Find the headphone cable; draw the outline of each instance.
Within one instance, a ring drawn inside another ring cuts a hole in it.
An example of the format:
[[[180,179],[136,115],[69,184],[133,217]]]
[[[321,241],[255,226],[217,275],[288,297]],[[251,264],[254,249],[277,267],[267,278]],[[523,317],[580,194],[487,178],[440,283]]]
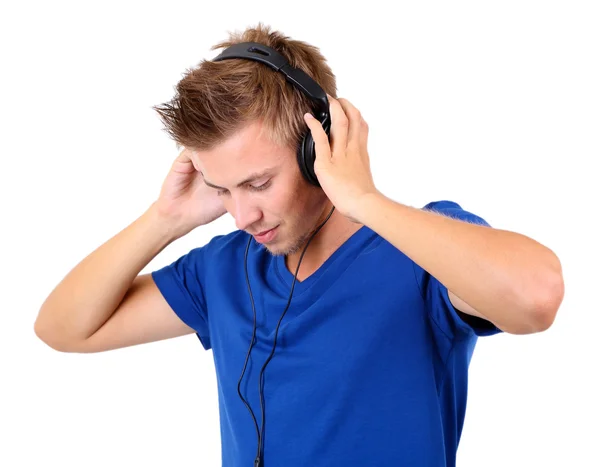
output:
[[[241,399],[249,411],[254,423],[257,434],[258,441],[257,446],[257,454],[254,463],[254,467],[262,467],[261,460],[261,456],[263,448],[265,420],[264,387],[264,372],[268,364],[271,360],[274,354],[276,346],[279,327],[290,305],[297,276],[301,262],[310,242],[321,229],[329,219],[335,210],[335,205],[324,221],[319,226],[311,236],[304,248],[299,260],[285,310],[283,312],[276,327],[273,347],[271,353],[265,362],[259,374],[259,397],[261,405],[261,429],[259,430],[257,421],[250,406],[241,394],[240,385],[246,370],[248,361],[252,348],[256,342],[256,312],[247,269],[247,257],[250,244],[253,237],[249,237],[245,253],[245,270],[247,285],[252,305],[254,320],[252,339],[246,357],[242,373],[238,382],[238,394]]]

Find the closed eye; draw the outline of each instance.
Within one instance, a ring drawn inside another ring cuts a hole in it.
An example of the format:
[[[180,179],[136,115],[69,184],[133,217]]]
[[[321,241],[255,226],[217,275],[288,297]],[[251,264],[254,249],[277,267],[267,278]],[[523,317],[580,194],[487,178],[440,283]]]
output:
[[[270,185],[270,180],[269,180],[263,184],[258,186],[248,185],[248,188],[252,191],[261,191],[267,189]],[[218,197],[224,195],[228,193],[228,190],[219,190],[217,193]]]
[[[250,189],[253,191],[260,191],[264,190],[269,187],[270,183],[270,180],[259,186],[256,186],[250,185]]]

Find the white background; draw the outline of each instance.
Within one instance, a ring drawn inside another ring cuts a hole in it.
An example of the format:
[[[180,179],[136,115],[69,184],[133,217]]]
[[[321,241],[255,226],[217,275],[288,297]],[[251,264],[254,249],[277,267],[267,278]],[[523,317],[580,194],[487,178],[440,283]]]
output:
[[[433,200],[450,199],[487,220],[494,227],[526,234],[554,250],[562,261],[567,292],[554,324],[547,332],[526,336],[502,335],[480,339],[471,364],[468,409],[458,456],[458,466],[600,466],[598,382],[598,213],[600,194],[597,159],[600,152],[600,17],[596,1],[516,1],[494,2],[357,2],[335,5],[321,1],[234,2],[4,2],[0,14],[1,63],[0,162],[2,324],[0,328],[0,466],[216,466],[221,464],[216,384],[211,352],[204,352],[196,335],[92,355],[58,353],[37,339],[32,328],[40,306],[52,289],[81,259],[132,222],[154,201],[177,151],[150,106],[169,100],[184,70],[218,54],[208,49],[230,32],[263,22],[291,37],[319,46],[337,76],[339,93],[359,108],[370,126],[369,150],[375,182],[381,191],[399,202],[420,207]],[[171,244],[142,271],[150,273],[216,236],[236,228],[229,215]]]

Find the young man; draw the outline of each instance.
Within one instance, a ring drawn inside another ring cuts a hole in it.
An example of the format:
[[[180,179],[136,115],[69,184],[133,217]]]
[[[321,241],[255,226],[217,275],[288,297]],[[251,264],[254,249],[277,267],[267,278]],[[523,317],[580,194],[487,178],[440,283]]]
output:
[[[393,201],[378,191],[372,179],[367,149],[368,127],[360,113],[347,99],[335,99],[335,78],[317,49],[259,25],[213,48],[248,42],[261,43],[285,55],[290,64],[313,77],[326,92],[331,120],[330,139],[322,122],[307,115],[312,103],[277,72],[251,60],[206,61],[186,75],[178,85],[176,99],[157,108],[174,140],[185,147],[173,164],[157,200],[135,222],[93,252],[68,274],[42,305],[35,327],[36,334],[54,349],[67,352],[97,352],[196,333],[205,349],[212,349],[218,377],[223,466],[349,466],[360,465],[453,466],[465,414],[469,362],[478,336],[504,332],[524,334],[542,331],[551,326],[564,293],[560,262],[551,250],[524,235],[492,228],[482,219],[450,201],[431,202],[421,210]],[[168,244],[227,212],[234,216],[238,230],[217,237],[150,275],[139,272]],[[315,141],[314,171],[319,184],[310,183],[300,170],[297,145],[307,131]]]

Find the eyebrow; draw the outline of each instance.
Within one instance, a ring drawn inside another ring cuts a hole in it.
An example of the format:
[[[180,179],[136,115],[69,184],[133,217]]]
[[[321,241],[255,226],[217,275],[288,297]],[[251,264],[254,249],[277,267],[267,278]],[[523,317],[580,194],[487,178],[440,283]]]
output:
[[[238,188],[246,184],[254,181],[261,178],[274,172],[276,168],[272,167],[262,171],[263,172],[256,172],[252,174],[247,178],[241,182],[237,184]],[[222,190],[226,190],[226,188],[215,185],[211,183],[204,178],[204,181],[206,185],[213,188]],[[202,172],[199,173],[203,175]]]

